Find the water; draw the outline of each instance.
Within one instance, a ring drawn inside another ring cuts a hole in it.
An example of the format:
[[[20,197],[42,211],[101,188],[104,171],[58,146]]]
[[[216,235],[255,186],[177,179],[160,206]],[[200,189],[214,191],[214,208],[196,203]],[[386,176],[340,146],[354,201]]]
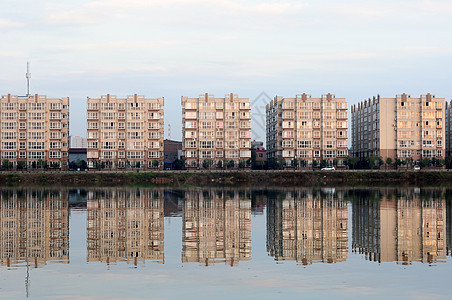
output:
[[[205,188],[189,189],[100,188],[73,189],[65,188],[2,188],[0,206],[0,298],[60,299],[65,298],[105,299],[109,298],[160,299],[301,298],[449,298],[452,291],[449,278],[452,270],[451,256],[452,248],[452,190],[445,188],[348,188],[222,189]]]

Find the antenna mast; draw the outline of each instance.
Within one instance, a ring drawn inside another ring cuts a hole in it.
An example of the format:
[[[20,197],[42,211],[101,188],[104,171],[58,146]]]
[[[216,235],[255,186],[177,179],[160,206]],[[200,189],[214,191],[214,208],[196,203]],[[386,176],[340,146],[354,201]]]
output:
[[[171,140],[171,124],[168,124],[168,140]]]
[[[27,64],[27,71],[26,75],[27,83],[27,96],[31,95],[30,94],[30,78],[31,80],[30,65],[28,61]]]

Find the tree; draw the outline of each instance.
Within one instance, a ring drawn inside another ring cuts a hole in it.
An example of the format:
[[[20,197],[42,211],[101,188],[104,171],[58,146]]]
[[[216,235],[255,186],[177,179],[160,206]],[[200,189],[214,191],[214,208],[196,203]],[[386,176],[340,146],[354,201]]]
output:
[[[420,163],[420,167],[428,167],[432,164],[431,163],[430,159],[426,158],[424,158],[420,161],[419,165]]]
[[[234,168],[235,167],[235,163],[234,160],[230,160],[227,165],[228,168]]]
[[[85,160],[81,160],[80,163],[80,165],[79,166],[81,170],[83,170],[87,169],[87,162]]]
[[[392,165],[393,161],[391,157],[387,157],[386,160],[386,170],[388,167],[388,165]]]
[[[17,164],[17,169],[21,170],[26,168],[26,162],[24,161],[18,161]]]
[[[157,160],[153,160],[152,163],[152,165],[154,168],[158,168],[159,164],[159,161]]]
[[[223,168],[223,161],[221,160],[220,159],[217,163],[217,168],[219,169]]]
[[[333,161],[333,166],[335,167],[339,166],[338,165],[339,160],[336,158],[334,158]]]
[[[210,168],[210,167],[212,164],[213,163],[212,160],[208,159],[204,160],[202,163],[202,167],[206,169]]]
[[[276,160],[273,158],[271,158],[267,160],[267,168],[271,170],[277,169],[278,168],[278,164]]]
[[[251,149],[251,165],[253,169],[255,168],[256,164],[256,158],[257,156],[256,151],[253,146]]]
[[[312,164],[313,168],[314,168],[318,167],[319,163],[319,161],[314,159],[312,162]]]
[[[243,169],[244,167],[245,169],[246,162],[244,160],[240,160],[239,163],[239,168]]]
[[[252,160],[250,159],[249,158],[246,162],[246,167],[248,168],[252,166]]]
[[[185,166],[185,162],[184,159],[176,159],[173,163],[173,169],[176,170],[183,170]]]
[[[301,168],[307,167],[307,161],[306,160],[300,159],[300,164],[299,162],[300,167],[303,167]]]
[[[292,161],[292,166],[296,168],[298,168],[299,162],[297,158],[294,158]]]
[[[323,168],[327,166],[327,161],[323,159],[322,159],[320,163],[320,167]]]
[[[265,167],[265,162],[263,161],[256,161],[255,169],[263,170]]]
[[[6,159],[2,161],[2,168],[5,169],[10,169],[11,165],[11,162],[8,160]]]
[[[279,166],[282,170],[286,165],[286,160],[284,158],[280,158],[279,162]]]
[[[446,156],[445,163],[447,169],[451,169],[452,167],[452,157],[448,156],[447,158]]]
[[[383,160],[381,156],[379,156],[378,159],[378,168],[380,169],[383,164],[384,164]]]

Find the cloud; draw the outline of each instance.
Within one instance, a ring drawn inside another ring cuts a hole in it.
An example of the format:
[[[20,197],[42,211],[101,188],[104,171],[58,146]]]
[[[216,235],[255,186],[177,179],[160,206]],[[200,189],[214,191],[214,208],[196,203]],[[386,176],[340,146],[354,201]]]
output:
[[[293,13],[302,9],[306,6],[298,1],[286,1],[275,3],[270,1],[251,4],[245,4],[244,1],[216,0],[168,0],[164,1],[150,0],[131,0],[127,1],[115,0],[105,0],[101,1],[93,1],[86,3],[80,7],[74,7],[62,4],[49,6],[47,8],[48,15],[46,20],[53,25],[89,25],[116,22],[120,19],[128,19],[134,21],[137,19],[143,20],[147,23],[156,23],[157,20],[164,23],[178,22],[178,18],[186,18],[189,13],[195,14],[204,18],[209,18],[213,15],[220,15],[224,17],[230,17],[238,14],[244,17],[259,16],[272,16],[274,19],[278,15]],[[172,17],[167,17],[169,13]],[[132,14],[133,18],[129,18]]]
[[[450,1],[438,0],[427,0],[409,1],[405,0],[399,1],[390,1],[372,0],[370,1],[353,1],[353,3],[346,1],[339,3],[332,3],[328,6],[318,5],[316,9],[320,10],[329,15],[333,15],[352,19],[367,20],[399,18],[409,18],[416,21],[418,17],[425,16],[442,16],[452,15],[452,4]]]
[[[162,47],[178,45],[178,41],[162,40],[158,41],[142,42],[134,42],[120,41],[116,42],[96,43],[79,44],[59,45],[55,45],[54,47],[61,50],[72,51],[92,51],[115,50],[145,49],[158,48]]]
[[[25,26],[25,23],[19,22],[17,22],[1,18],[0,19],[0,29],[13,28],[20,28]]]

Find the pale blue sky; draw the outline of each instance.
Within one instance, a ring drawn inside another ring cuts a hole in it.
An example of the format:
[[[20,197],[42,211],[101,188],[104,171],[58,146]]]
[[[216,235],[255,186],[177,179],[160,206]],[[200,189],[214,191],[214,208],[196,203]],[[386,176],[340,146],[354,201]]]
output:
[[[449,100],[452,95],[452,87],[449,76],[452,66],[452,1],[436,0],[402,1],[336,0],[315,1],[201,0],[97,0],[57,1],[1,0],[0,19],[0,94],[26,94],[25,71],[26,61],[31,61],[32,75],[31,92],[56,97],[70,96],[71,100],[71,134],[85,136],[86,96],[94,97],[108,93],[120,96],[136,93],[151,97],[165,96],[165,131],[169,122],[172,126],[172,138],[181,139],[181,118],[180,95],[193,97],[206,92],[220,96],[232,92],[254,100],[262,91],[271,97],[278,95],[290,97],[305,92],[317,96],[330,92],[345,98],[352,104],[377,94],[389,97],[404,92],[414,95],[430,92]],[[253,123],[253,138],[265,140],[265,132]],[[259,122],[259,118],[255,116],[254,123]]]

